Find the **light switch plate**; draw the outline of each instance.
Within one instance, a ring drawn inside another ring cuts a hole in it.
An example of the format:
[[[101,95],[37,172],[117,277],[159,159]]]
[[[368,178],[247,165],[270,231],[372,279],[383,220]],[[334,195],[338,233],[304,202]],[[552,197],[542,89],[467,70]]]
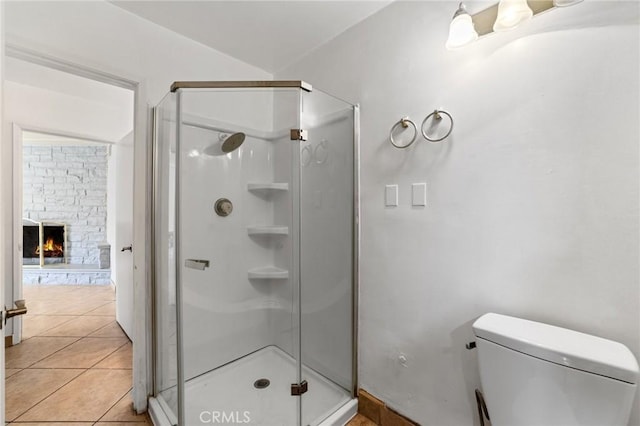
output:
[[[398,206],[398,185],[386,185],[385,188],[385,206]]]
[[[426,206],[426,183],[413,183],[412,186],[412,206]]]

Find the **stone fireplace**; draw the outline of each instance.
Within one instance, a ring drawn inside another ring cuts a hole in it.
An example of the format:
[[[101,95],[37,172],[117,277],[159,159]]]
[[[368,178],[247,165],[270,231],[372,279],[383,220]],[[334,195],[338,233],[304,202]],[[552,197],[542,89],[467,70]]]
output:
[[[23,266],[23,284],[108,284],[110,280],[110,269],[101,269],[99,245],[107,239],[106,229],[107,211],[107,181],[109,150],[107,146],[94,144],[66,145],[23,145]]]

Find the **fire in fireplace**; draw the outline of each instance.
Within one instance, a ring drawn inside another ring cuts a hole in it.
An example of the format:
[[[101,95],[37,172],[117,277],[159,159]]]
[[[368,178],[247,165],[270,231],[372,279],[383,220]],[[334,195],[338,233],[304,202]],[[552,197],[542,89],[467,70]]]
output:
[[[43,242],[42,248],[44,253],[44,257],[63,257],[64,251],[63,242],[59,241],[60,239],[59,237],[57,242],[54,237],[48,237],[44,243]],[[40,246],[38,245],[35,250],[35,254],[39,257],[40,253]],[[46,226],[45,231],[46,233]]]

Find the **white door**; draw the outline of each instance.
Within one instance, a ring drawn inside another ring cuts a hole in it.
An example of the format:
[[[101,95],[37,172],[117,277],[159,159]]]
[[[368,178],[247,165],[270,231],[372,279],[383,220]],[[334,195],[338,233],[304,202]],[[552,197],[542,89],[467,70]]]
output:
[[[133,142],[133,135],[129,134],[120,142],[115,145],[112,153],[115,157],[116,176],[115,181],[115,247],[111,248],[116,251],[116,262],[112,271],[116,288],[116,319],[129,338],[133,340],[134,297],[133,284],[133,250],[132,246],[133,238],[133,159],[134,155]]]
[[[6,206],[9,205],[12,207],[11,197],[7,198],[5,187],[0,187],[0,217],[0,259],[4,259],[6,255],[6,250],[12,250],[13,245],[11,239],[7,237],[7,233],[11,228],[6,224],[10,223],[11,217],[6,215],[10,213]],[[5,422],[5,351],[4,344],[0,344],[0,424],[4,426]],[[0,182],[5,180],[6,173],[10,170],[11,164],[11,158],[5,154],[0,149]],[[0,260],[0,308],[4,306],[5,282],[6,266]],[[3,5],[0,4],[0,42],[4,42],[3,13]],[[3,73],[3,54],[0,57],[0,99],[2,99]],[[0,102],[0,135],[2,135],[2,122],[4,118],[2,114],[2,105]],[[4,320],[3,319],[4,314],[0,316],[0,321]]]

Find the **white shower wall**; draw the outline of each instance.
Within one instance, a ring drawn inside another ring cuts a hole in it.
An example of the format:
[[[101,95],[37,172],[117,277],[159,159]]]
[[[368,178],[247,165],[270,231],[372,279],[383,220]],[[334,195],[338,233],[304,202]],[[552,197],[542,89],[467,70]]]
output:
[[[270,344],[269,332],[267,334],[268,315],[271,308],[269,283],[251,283],[247,278],[249,269],[273,264],[273,252],[255,243],[247,234],[247,227],[253,224],[273,224],[273,210],[266,202],[247,191],[247,184],[251,182],[271,181],[273,172],[270,156],[271,148],[268,142],[248,136],[241,148],[230,154],[217,157],[204,155],[182,157],[180,175],[182,192],[181,221],[181,256],[185,258],[204,259],[211,261],[211,266],[203,271],[183,268],[182,283],[184,304],[183,319],[185,365],[185,378],[190,378]],[[198,149],[209,143],[218,141],[218,133],[183,125],[181,145],[183,153]],[[220,217],[214,211],[214,202],[220,198],[228,198],[235,206],[230,216]]]
[[[248,271],[255,268],[274,266],[292,272],[292,224],[291,165],[293,152],[288,130],[296,127],[298,119],[299,91],[290,89],[276,90],[222,90],[204,92],[188,90],[181,94],[185,120],[223,129],[246,132],[247,136],[243,145],[232,153],[220,156],[197,155],[209,144],[219,142],[220,131],[183,125],[182,143],[183,161],[182,168],[183,208],[182,257],[211,260],[211,267],[202,271],[186,269],[183,276],[185,378],[191,378],[269,345],[275,344],[294,357],[294,287],[291,279],[257,280],[248,278]],[[288,226],[289,234],[285,236],[248,235],[248,226]],[[287,183],[290,190],[268,193],[249,191],[246,186],[251,183]],[[233,212],[228,217],[218,217],[212,208],[218,198],[227,198],[233,202]]]

